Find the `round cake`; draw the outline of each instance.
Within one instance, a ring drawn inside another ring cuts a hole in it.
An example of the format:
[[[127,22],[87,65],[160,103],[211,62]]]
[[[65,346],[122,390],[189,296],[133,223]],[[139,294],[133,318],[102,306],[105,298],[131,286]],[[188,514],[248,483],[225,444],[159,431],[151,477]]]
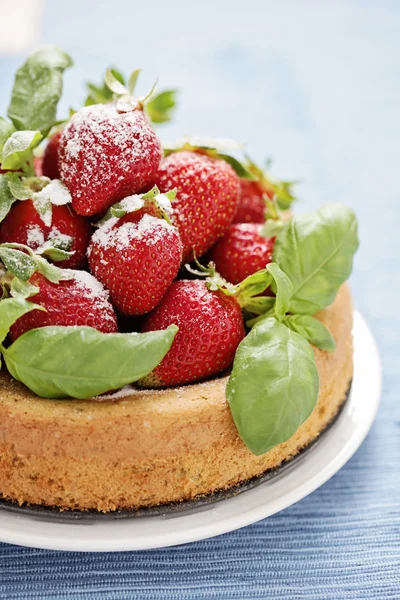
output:
[[[330,202],[306,214],[292,212],[294,182],[277,179],[250,159],[241,145],[229,140],[189,137],[167,147],[159,138],[158,125],[168,120],[175,105],[175,91],[152,92],[139,98],[133,94],[139,71],[128,76],[109,68],[101,85],[89,84],[85,104],[60,122],[56,104],[62,94],[62,72],[73,64],[68,54],[53,45],[35,51],[17,71],[8,111],[9,119],[0,119],[0,495],[4,502],[73,511],[126,512],[169,505],[200,498],[208,502],[246,488],[305,449],[329,426],[347,397],[353,370],[351,298],[346,283],[351,273],[358,242],[356,214],[347,206]],[[42,72],[49,73],[49,86],[42,87]]]
[[[243,444],[235,427],[225,396],[227,376],[177,388],[154,391],[138,389],[87,401],[41,399],[3,373],[0,378],[0,493],[4,498],[17,502],[71,509],[107,511],[156,505],[189,499],[226,489],[280,465],[294,456],[319,436],[334,417],[345,399],[352,378],[353,360],[352,337],[352,306],[348,287],[342,286],[333,304],[316,316],[329,328],[336,340],[336,350],[330,353],[314,348],[320,381],[319,397],[313,412],[290,439],[261,456],[255,456]]]

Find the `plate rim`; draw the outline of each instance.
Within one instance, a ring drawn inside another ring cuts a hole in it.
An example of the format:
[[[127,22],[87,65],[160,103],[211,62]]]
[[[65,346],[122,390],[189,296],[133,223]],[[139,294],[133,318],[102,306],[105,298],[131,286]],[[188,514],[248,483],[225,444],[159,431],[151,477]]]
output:
[[[163,532],[157,535],[135,537],[134,532],[136,519],[124,518],[121,522],[132,528],[132,537],[112,539],[106,532],[101,540],[83,536],[57,537],[45,533],[47,529],[54,526],[61,529],[81,527],[85,531],[84,522],[80,521],[56,522],[50,518],[14,513],[0,506],[0,542],[45,549],[84,552],[100,552],[129,551],[154,549],[198,541],[223,534],[249,525],[283,510],[299,501],[317,489],[332,477],[351,458],[361,445],[373,424],[379,405],[381,396],[382,370],[378,348],[373,335],[366,321],[356,309],[354,315],[354,344],[357,349],[357,338],[363,333],[368,339],[364,352],[368,350],[376,370],[368,375],[374,380],[375,391],[373,401],[368,404],[369,409],[356,426],[351,436],[342,447],[341,451],[322,468],[307,478],[293,490],[288,491],[279,497],[233,515],[229,516],[229,504],[238,499],[248,497],[255,490],[273,484],[274,479],[265,482],[236,496],[207,506],[207,512],[216,514],[209,524],[201,525],[201,518],[198,525],[188,529],[184,526],[186,518],[202,513],[201,507],[191,512],[172,515],[143,517],[140,521],[148,519],[160,519],[164,522],[172,517],[177,524],[181,520],[182,527],[175,530]],[[44,523],[40,534],[13,530],[12,524],[22,519]],[[310,454],[318,453],[323,442],[321,438],[321,444],[317,444],[305,455],[303,460],[288,467],[283,477],[293,477]],[[346,408],[326,434],[334,435],[340,431],[340,424],[346,416]],[[91,527],[101,527],[104,522],[91,519]],[[5,529],[1,521],[4,514],[9,525]],[[357,364],[355,360],[355,371],[353,382],[357,379]],[[351,392],[346,404],[350,404],[353,392]],[[107,522],[111,525],[119,521]]]

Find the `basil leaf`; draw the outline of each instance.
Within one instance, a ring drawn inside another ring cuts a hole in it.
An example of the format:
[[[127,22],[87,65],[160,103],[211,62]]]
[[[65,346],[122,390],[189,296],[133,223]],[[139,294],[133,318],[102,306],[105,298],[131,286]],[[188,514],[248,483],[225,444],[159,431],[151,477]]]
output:
[[[280,268],[276,263],[269,263],[266,268],[268,272],[272,275],[273,281],[271,285],[272,291],[276,294],[275,311],[276,316],[280,322],[288,311],[293,291],[293,286],[291,281],[285,273]]]
[[[309,315],[302,315],[298,314],[296,315],[289,315],[284,319],[283,323],[288,327],[299,334],[312,344],[320,349],[332,352],[334,351],[336,346],[335,341],[332,335],[323,323],[317,319]]]
[[[7,140],[3,147],[1,167],[5,170],[16,170],[31,171],[33,174],[32,157],[32,150],[38,145],[42,139],[40,131],[18,131],[12,134]]]
[[[13,125],[5,120],[3,117],[0,117],[0,156],[1,156],[4,145],[7,140],[15,131],[15,129]]]
[[[0,247],[0,257],[6,268],[9,271],[18,278],[26,282],[33,274],[37,268],[36,260],[26,253],[19,250],[5,247]]]
[[[318,396],[319,379],[313,351],[306,340],[280,323],[274,318],[267,318],[256,325],[244,339],[237,350],[231,375],[227,387],[227,399],[238,431],[243,441],[250,451],[257,455],[263,454],[291,437],[312,412]]]
[[[2,343],[6,337],[10,328],[16,320],[25,314],[35,309],[44,310],[44,308],[40,306],[28,301],[21,297],[14,297],[12,298],[7,298],[0,301],[0,343]]]
[[[71,397],[80,399],[89,398],[121,387],[141,379],[149,373],[161,362],[171,345],[178,329],[174,324],[165,330],[138,334],[104,334],[90,327],[64,327],[52,326],[31,330],[23,334],[9,347],[2,350],[7,367],[12,377],[23,383],[37,395],[46,398],[60,398]]]
[[[73,64],[70,56],[55,46],[47,46],[39,49],[31,55],[16,73],[8,115],[18,130],[39,130],[43,136],[47,135],[56,120],[57,105],[62,93],[62,73]]]
[[[177,90],[165,90],[156,95],[147,102],[146,107],[146,111],[153,123],[163,123],[171,120],[171,114],[176,106],[177,102],[176,101]]]
[[[0,174],[0,223],[2,222],[9,212],[15,200],[9,188],[9,183],[8,174]]]
[[[319,209],[309,214],[295,216],[286,224],[278,235],[274,246],[273,259],[290,279],[293,285],[293,293],[288,312],[306,314],[313,314],[332,303],[341,284],[348,279],[352,269],[353,256],[358,247],[357,223],[356,218],[352,210],[340,204],[326,204]]]

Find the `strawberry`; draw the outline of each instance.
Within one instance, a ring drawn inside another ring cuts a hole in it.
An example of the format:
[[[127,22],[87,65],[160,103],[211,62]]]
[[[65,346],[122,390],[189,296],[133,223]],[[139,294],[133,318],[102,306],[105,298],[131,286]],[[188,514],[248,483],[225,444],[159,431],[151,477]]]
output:
[[[272,261],[272,253],[275,240],[275,237],[264,237],[262,234],[263,225],[254,223],[243,223],[239,224],[234,224],[229,227],[224,237],[214,246],[209,255],[210,260],[214,262],[217,270],[223,278],[233,284],[237,284],[250,275],[262,269]]]
[[[113,304],[123,315],[140,315],[149,312],[158,304],[176,276],[182,259],[182,245],[178,231],[166,219],[161,217],[162,211],[149,195],[159,194],[156,189],[141,197],[133,196],[122,201],[118,209],[124,208],[126,213],[119,217],[111,217],[94,233],[88,251],[90,271],[109,289]],[[162,199],[167,200],[163,195]]]
[[[202,153],[184,150],[175,152],[162,160],[156,178],[156,183],[162,192],[173,188],[177,189],[176,199],[172,201],[173,211],[173,222],[178,227],[184,247],[183,260],[187,261],[193,259],[193,250],[198,257],[205,253],[224,233],[231,222],[239,201],[240,183],[239,178],[231,166],[224,160],[212,157]]]
[[[60,173],[58,165],[58,152],[62,131],[60,130],[51,136],[47,145],[43,156],[42,167],[42,174],[52,179],[60,179]]]
[[[286,181],[277,179],[268,172],[262,169],[249,159],[247,159],[246,168],[256,179],[256,181],[241,180],[241,193],[239,205],[232,222],[235,223],[264,223],[265,219],[269,217],[276,218],[276,214],[278,210],[288,210],[295,199],[293,192],[293,186],[297,181]]]
[[[53,205],[51,225],[45,225],[34,205],[32,200],[27,200],[20,202],[16,202],[0,226],[0,243],[11,242],[24,244],[36,250],[47,241],[62,236],[68,236],[73,239],[70,249],[74,254],[66,260],[59,262],[59,266],[74,268],[84,267],[86,263],[86,252],[92,233],[92,227],[86,219],[78,215],[68,205]]]
[[[264,223],[266,216],[266,210],[265,193],[272,200],[273,194],[272,189],[264,189],[258,181],[250,181],[245,179],[241,179],[241,188],[239,205],[233,219],[233,223]]]
[[[34,175],[38,177],[42,177],[43,175],[43,157],[39,156],[34,156],[33,161],[34,171]]]
[[[105,333],[117,332],[117,322],[114,310],[108,299],[108,294],[100,283],[89,273],[82,271],[63,270],[69,275],[73,275],[73,279],[61,280],[57,284],[49,281],[41,274],[37,272],[32,275],[29,282],[39,288],[39,292],[32,296],[29,300],[44,307],[46,311],[33,310],[18,319],[11,328],[10,334],[13,341],[26,331],[36,328],[53,325],[64,326],[89,326]]]
[[[232,364],[237,347],[245,335],[242,315],[240,305],[235,297],[226,295],[222,290],[210,291],[203,280],[180,280],[173,283],[160,304],[145,320],[142,331],[152,331],[164,328],[171,324],[177,324],[179,330],[167,355],[151,374],[141,381],[141,385],[152,387],[161,387],[179,385],[196,381],[223,371]]]
[[[61,178],[67,186],[72,196],[72,205],[78,214],[87,216],[102,212],[114,203],[125,197],[150,187],[153,183],[161,158],[161,143],[141,108],[127,108],[118,103],[84,107],[75,113],[63,131],[59,140],[58,162]]]

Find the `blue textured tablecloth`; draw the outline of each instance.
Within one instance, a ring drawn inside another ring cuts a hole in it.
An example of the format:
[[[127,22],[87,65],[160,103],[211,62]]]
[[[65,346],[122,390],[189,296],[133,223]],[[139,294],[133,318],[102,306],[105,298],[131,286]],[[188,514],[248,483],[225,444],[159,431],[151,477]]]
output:
[[[78,106],[83,96],[82,79],[96,79],[107,64],[117,64],[126,70],[144,66],[143,89],[160,73],[160,85],[182,87],[181,106],[176,123],[163,129],[167,138],[192,132],[248,141],[250,153],[261,161],[266,155],[274,155],[277,174],[304,179],[300,190],[305,208],[327,201],[342,201],[354,207],[359,215],[362,245],[357,257],[352,283],[356,303],[369,322],[381,350],[384,372],[383,400],[374,427],[360,450],[338,474],[313,494],[284,512],[245,529],[203,542],[163,550],[118,554],[71,554],[0,545],[0,598],[89,598],[173,600],[269,598],[320,600],[400,598],[400,381],[399,368],[400,158],[400,42],[400,6],[398,2],[274,2],[202,0],[199,4],[175,0],[163,2],[48,0],[43,15],[40,41],[57,43],[72,52],[78,66],[67,74],[64,112],[69,105]],[[1,56],[0,114],[5,112],[14,69],[22,56]],[[9,1],[0,0],[1,19],[7,12]]]

